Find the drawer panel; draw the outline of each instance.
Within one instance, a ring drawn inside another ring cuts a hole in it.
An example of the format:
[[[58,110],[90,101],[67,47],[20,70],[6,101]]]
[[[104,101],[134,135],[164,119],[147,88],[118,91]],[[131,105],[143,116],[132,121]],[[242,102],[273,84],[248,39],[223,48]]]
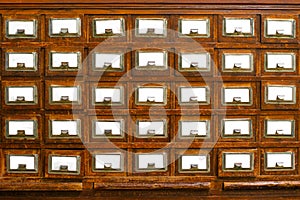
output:
[[[224,177],[229,177],[227,176],[236,177],[256,176],[258,173],[257,151],[258,150],[252,149],[242,149],[240,150],[234,149],[219,150],[219,166],[218,170],[219,172],[219,176]]]
[[[6,176],[23,177],[25,176],[30,177],[34,177],[41,176],[41,165],[42,167],[41,160],[40,151],[35,149],[20,150],[12,149],[5,149],[7,150],[3,150],[4,166],[3,172],[5,177]]]
[[[17,15],[3,15],[3,26],[5,29],[5,34],[3,38],[4,41],[40,41],[41,37],[40,36],[41,32],[40,23],[41,17],[38,15],[27,15],[19,14]]]
[[[83,164],[84,156],[84,152],[77,150],[78,151],[70,150],[46,150],[44,151],[45,161],[45,177],[68,178],[77,178],[84,175],[84,168]]]

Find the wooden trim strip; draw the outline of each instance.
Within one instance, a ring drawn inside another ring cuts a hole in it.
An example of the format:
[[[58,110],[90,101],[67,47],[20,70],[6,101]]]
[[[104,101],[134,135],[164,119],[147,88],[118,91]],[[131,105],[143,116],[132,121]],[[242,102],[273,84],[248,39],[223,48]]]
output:
[[[155,183],[140,183],[134,182],[132,183],[94,183],[94,189],[104,189],[108,190],[113,189],[122,189],[126,190],[137,189],[146,189],[144,190],[153,189],[192,189],[205,190],[209,190],[211,185],[210,182],[189,182],[191,183],[185,182],[177,182],[171,183],[167,182]]]
[[[176,0],[154,0],[147,2],[143,0],[102,0],[104,1],[96,0],[85,0],[84,3],[87,4],[103,4],[112,3],[119,4],[117,3],[134,4],[152,4],[156,3],[171,4],[186,4],[190,3],[203,4],[273,4],[271,5],[278,4],[292,4],[296,5],[300,3],[300,0],[246,0],[194,0],[184,0],[180,1]],[[11,3],[26,4],[43,4],[47,3],[52,4],[61,4],[78,3],[82,3],[82,0],[62,0],[64,1],[58,0],[0,0],[0,4],[3,3],[8,3],[13,4]]]
[[[36,182],[32,183],[28,182],[19,183],[1,182],[0,185],[0,191],[82,191],[83,189],[83,184],[81,183],[76,183],[72,182],[68,183],[55,183],[43,182],[45,183],[40,182]]]
[[[255,182],[224,182],[223,186],[224,188],[224,190],[255,190],[274,189],[299,189],[300,187],[300,181],[259,181]]]

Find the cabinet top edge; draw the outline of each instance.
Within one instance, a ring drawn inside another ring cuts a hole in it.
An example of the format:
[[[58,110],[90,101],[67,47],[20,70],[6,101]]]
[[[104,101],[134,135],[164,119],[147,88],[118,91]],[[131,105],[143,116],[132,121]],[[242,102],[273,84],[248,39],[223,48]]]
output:
[[[144,0],[86,0],[84,2],[81,0],[27,0],[0,0],[0,5],[3,4],[68,4],[72,3],[75,4],[79,3],[79,4],[115,4],[116,6],[119,4],[146,4],[144,5],[151,4],[249,4],[260,4],[260,5],[264,4],[269,4],[274,5],[278,4],[283,5],[298,5],[300,2],[300,0],[180,0],[182,1],[174,0],[152,0],[148,2]]]

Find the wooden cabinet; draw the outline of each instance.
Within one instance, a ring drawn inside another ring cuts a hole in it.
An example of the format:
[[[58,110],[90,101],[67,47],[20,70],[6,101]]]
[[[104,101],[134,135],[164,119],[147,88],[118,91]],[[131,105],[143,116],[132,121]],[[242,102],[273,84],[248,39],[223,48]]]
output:
[[[147,193],[149,189],[191,189],[204,191],[203,196],[227,197],[247,194],[238,189],[254,189],[254,194],[260,194],[260,189],[271,188],[276,189],[299,188],[299,105],[299,54],[300,12],[299,1],[281,0],[274,2],[270,0],[248,2],[241,0],[237,3],[230,0],[212,2],[199,0],[143,2],[139,0],[132,2],[106,0],[102,2],[91,0],[84,2],[69,0],[65,3],[46,0],[33,5],[36,0],[25,0],[19,4],[0,2],[0,22],[2,29],[0,36],[0,87],[1,98],[0,123],[2,132],[0,143],[0,191],[86,191],[92,195],[97,193],[127,189],[133,190],[140,189]]]

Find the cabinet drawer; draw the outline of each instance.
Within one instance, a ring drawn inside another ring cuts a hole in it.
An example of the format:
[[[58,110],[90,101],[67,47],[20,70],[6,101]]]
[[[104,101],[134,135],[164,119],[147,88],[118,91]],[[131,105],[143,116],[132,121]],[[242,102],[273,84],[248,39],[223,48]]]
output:
[[[129,128],[127,124],[127,117],[125,116],[114,115],[113,117],[112,115],[106,116],[102,116],[98,115],[100,116],[90,116],[89,119],[88,141],[91,142],[95,142],[116,141],[127,141],[127,135],[131,131],[127,128]]]
[[[134,141],[139,142],[151,142],[155,141],[162,142],[166,142],[170,140],[170,121],[169,116],[151,116],[151,118],[148,117],[150,116],[136,116],[131,118],[133,118],[133,125],[132,123],[134,137]]]
[[[39,15],[4,15],[3,18],[3,27],[5,27],[5,33],[3,30],[4,35],[3,38],[4,41],[16,41],[14,42],[21,41],[40,41],[41,37],[40,38],[41,32],[40,23],[41,19]]]
[[[2,105],[4,109],[38,109],[42,106],[41,95],[40,89],[41,83],[40,81],[26,81],[16,80],[14,81],[2,81]]]
[[[83,48],[79,47],[66,47],[62,48],[56,47],[51,47],[46,49],[46,61],[47,65],[46,72],[46,76],[82,76],[85,70],[83,67]]]
[[[42,167],[41,160],[40,151],[35,149],[18,150],[14,149],[4,149],[3,152],[4,164],[4,168],[3,170],[4,176],[30,177],[34,177],[42,175],[41,174],[41,165]]]
[[[297,109],[298,95],[299,97],[297,89],[298,83],[297,83],[293,81],[287,81],[262,81],[262,100],[261,105],[262,109]]]
[[[126,76],[125,72],[129,71],[131,55],[131,53],[129,49],[121,48],[108,48],[104,49],[100,48],[96,48],[94,49],[90,49],[88,60],[90,64],[89,67],[89,75],[94,76],[102,77],[102,76],[106,77],[117,76]]]
[[[55,178],[77,178],[84,175],[84,167],[83,162],[84,158],[84,154],[82,151],[76,150],[46,150],[44,151],[45,161],[45,177],[48,178],[52,177]]]
[[[181,15],[183,16],[179,16],[173,17],[175,30],[177,31],[176,38],[176,40],[188,42],[195,40],[198,41],[212,41],[215,39],[215,35],[213,30],[214,24],[214,17],[211,15]]]
[[[199,149],[188,149],[186,150],[176,150],[176,158],[178,158],[176,162],[176,175],[182,175],[186,176],[187,175],[192,175],[201,174],[201,176],[210,175],[212,175],[214,167],[213,164],[213,155],[211,150],[205,149],[197,150]]]
[[[18,113],[17,115],[7,114],[2,117],[2,130],[4,134],[3,135],[3,141],[9,143],[32,143],[36,142],[38,143],[41,141],[43,128],[42,125],[42,119],[40,114],[24,114]]]
[[[257,106],[257,100],[259,96],[259,94],[257,91],[257,83],[255,82],[248,82],[250,83],[242,82],[224,82],[223,85],[219,84],[219,103],[219,108],[223,108],[225,107],[231,109],[247,109],[256,108]]]
[[[149,150],[138,149],[140,150],[135,150],[133,154],[134,154],[133,159],[134,157],[134,166],[133,164],[134,169],[133,170],[134,174],[139,175],[165,175],[169,174],[169,170],[168,172],[170,166],[168,162],[169,158],[168,157],[168,151],[166,150],[162,151],[153,149]]]
[[[47,143],[81,143],[83,138],[84,130],[84,118],[82,115],[76,114],[75,113],[71,115],[69,114],[46,114],[45,117],[45,125],[46,135],[45,139]]]
[[[170,66],[172,66],[173,59],[173,55],[170,53],[170,49],[141,49],[133,52],[134,67],[132,67],[132,75],[148,77],[155,76],[169,76],[170,74]]]
[[[242,112],[240,115],[234,116],[227,115],[225,116],[219,115],[219,124],[218,133],[221,138],[219,138],[219,140],[224,141],[254,141],[255,139],[255,135],[253,135],[257,133],[257,124],[256,116],[245,116]]]
[[[219,63],[220,63],[219,67],[219,71],[221,75],[228,75],[235,76],[246,75],[250,75],[255,76],[258,71],[259,73],[259,70],[257,70],[257,58],[256,51],[254,50],[240,50],[242,49],[235,50],[223,49],[219,51]]]
[[[222,42],[235,42],[238,38],[240,43],[241,42],[250,43],[254,43],[258,41],[259,37],[259,27],[257,23],[258,19],[258,15],[219,15],[218,18],[218,24],[222,24],[222,26],[219,26],[218,32],[219,34],[219,40]]]
[[[298,156],[297,149],[295,148],[267,148],[261,150],[261,156],[262,160],[261,165],[261,173],[265,175],[293,175],[298,174],[298,172],[297,168],[298,164],[297,160]]]
[[[297,15],[262,15],[262,20],[263,24],[261,33],[262,35],[262,42],[271,43],[298,43],[299,28],[298,17]]]
[[[85,34],[83,34],[83,15],[74,15],[64,14],[63,17],[60,15],[47,15],[46,18],[46,24],[47,40],[50,41],[57,41],[55,42],[62,41],[83,41]]]
[[[264,141],[279,141],[277,140],[286,141],[293,141],[298,140],[298,120],[296,116],[294,115],[279,115],[276,113],[270,113],[269,115],[265,115],[260,117],[260,124],[261,140]]]
[[[126,172],[127,166],[127,153],[125,150],[119,149],[97,149],[95,150],[91,150],[89,153],[88,162],[89,166],[87,174],[91,175],[110,176],[124,176]]]
[[[4,53],[4,58],[3,63],[5,63],[2,68],[2,74],[5,76],[24,76],[25,74],[28,76],[40,76],[43,71],[43,59],[40,55],[40,49],[38,48],[15,48],[11,49],[3,49]]]
[[[256,176],[258,171],[258,163],[257,150],[253,149],[227,149],[225,150],[220,150],[219,153],[219,162],[218,160],[219,165],[218,168],[219,176],[224,177],[243,177]]]
[[[86,96],[84,91],[83,82],[71,79],[66,79],[65,81],[55,80],[49,80],[45,81],[45,88],[46,94],[45,107],[48,109],[82,109],[83,106],[85,101],[85,96]]]
[[[88,17],[89,25],[89,39],[91,42],[98,41],[103,41],[109,38],[109,40],[114,41],[126,41],[127,37],[128,37],[127,26],[127,16],[117,15],[111,15],[113,16],[105,15],[94,15]]]
[[[103,82],[99,83],[95,82],[91,82],[89,90],[90,94],[89,102],[91,110],[92,109],[103,109],[120,108],[126,108],[127,106],[127,99],[126,94],[127,88],[125,83]]]
[[[200,82],[194,83],[196,82],[184,83],[176,83],[176,107],[181,109],[186,108],[190,108],[191,106],[195,107],[195,109],[199,108],[203,109],[205,108],[209,109],[213,106],[210,106],[214,103],[210,101],[212,100],[211,95],[212,93],[213,95],[213,91],[211,82]]]
[[[204,141],[202,140],[208,141],[213,139],[214,127],[212,122],[213,118],[213,116],[207,116],[198,114],[200,115],[198,116],[192,116],[184,115],[176,117],[176,124],[173,130],[177,136],[176,140],[183,141],[200,142]]]
[[[157,82],[155,83],[137,83],[133,84],[135,96],[134,94],[135,99],[131,101],[135,104],[133,104],[133,108],[146,108],[152,106],[164,106],[165,108],[169,108],[170,106],[170,93],[169,88],[170,88],[168,83]]]
[[[134,34],[133,41],[163,41],[170,41],[171,35],[170,36],[171,33],[167,30],[170,29],[171,25],[169,21],[169,16],[159,15],[160,16],[150,15],[141,15],[137,16],[133,16],[133,21],[132,21],[135,32],[134,30],[133,36]]]
[[[265,75],[275,75],[273,76],[280,75],[296,75],[299,73],[298,60],[298,50],[294,49],[288,49],[290,50],[283,49],[277,50],[272,49],[268,50],[265,50],[261,51],[261,66],[265,66],[262,69],[262,74]]]

